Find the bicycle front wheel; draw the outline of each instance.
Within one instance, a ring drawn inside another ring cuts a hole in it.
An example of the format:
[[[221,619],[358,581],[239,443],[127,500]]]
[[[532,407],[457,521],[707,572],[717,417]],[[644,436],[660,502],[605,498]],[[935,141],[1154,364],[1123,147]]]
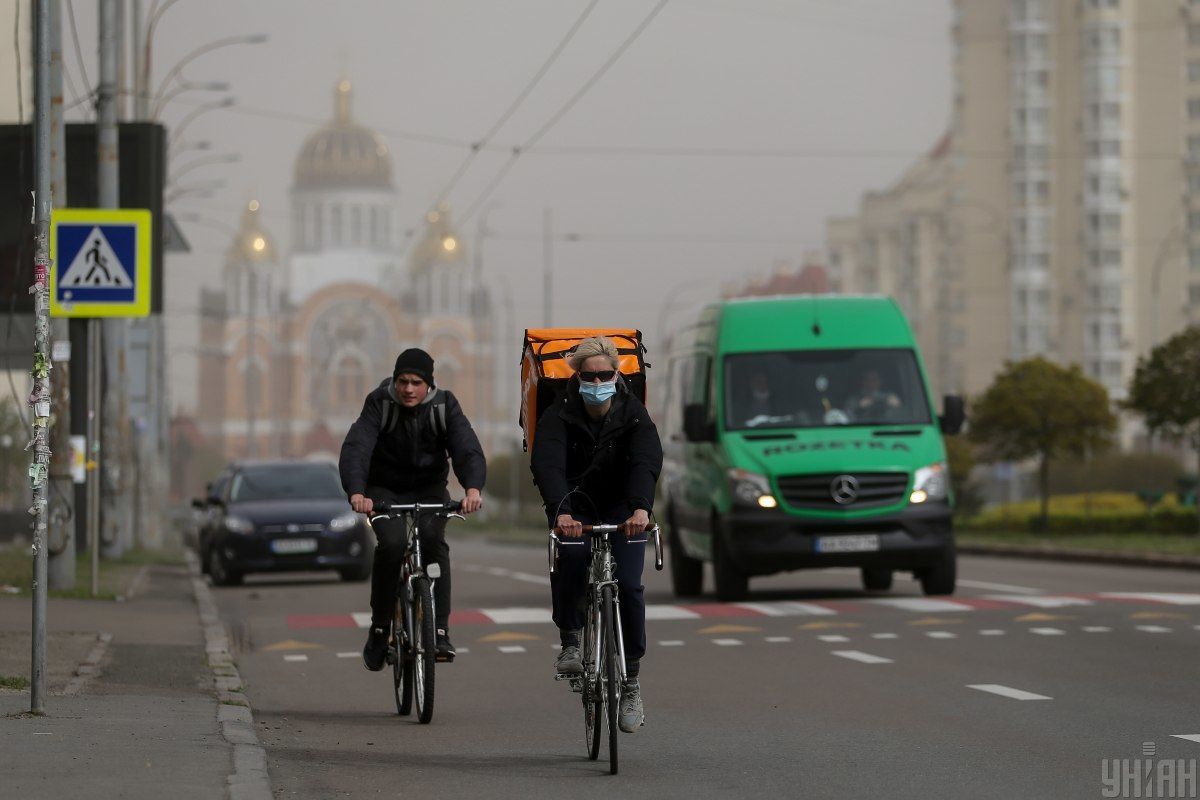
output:
[[[413,634],[414,638],[413,655],[413,666],[415,697],[419,723],[428,724],[433,717],[435,686],[436,638],[432,589],[431,583],[428,578],[421,577],[413,580]]]
[[[583,688],[581,693],[583,705],[587,751],[589,760],[597,760],[599,754],[604,715],[604,695],[600,678],[601,672],[599,668],[604,648],[599,621],[599,612],[593,600],[593,596],[589,593],[586,612],[585,625],[582,635],[581,650],[583,670]]]
[[[610,774],[618,774],[618,724],[620,667],[617,660],[620,656],[616,641],[616,625],[614,617],[615,604],[612,586],[605,586],[602,590],[602,624],[604,645],[602,651],[603,682],[609,738]]]
[[[403,588],[397,597],[395,614],[392,627],[393,669],[394,689],[397,712],[400,716],[407,716],[412,712],[414,680],[411,645],[405,634],[404,620],[408,603],[403,595]]]

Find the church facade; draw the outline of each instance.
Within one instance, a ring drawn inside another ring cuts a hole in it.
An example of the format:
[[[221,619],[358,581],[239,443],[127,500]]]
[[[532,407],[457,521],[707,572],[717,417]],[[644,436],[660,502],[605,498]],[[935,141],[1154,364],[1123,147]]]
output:
[[[406,347],[421,346],[435,358],[437,385],[454,391],[487,448],[510,436],[514,414],[497,407],[493,383],[497,378],[493,305],[445,208],[429,212],[419,230],[406,237],[398,213],[398,193],[386,141],[377,133],[353,120],[351,84],[343,81],[336,86],[333,120],[308,136],[296,157],[290,199],[290,232],[280,241],[263,221],[259,203],[249,202],[224,260],[222,289],[203,293],[202,306],[198,428],[210,445],[217,445],[226,458],[335,457],[368,392],[389,376],[397,354]]]

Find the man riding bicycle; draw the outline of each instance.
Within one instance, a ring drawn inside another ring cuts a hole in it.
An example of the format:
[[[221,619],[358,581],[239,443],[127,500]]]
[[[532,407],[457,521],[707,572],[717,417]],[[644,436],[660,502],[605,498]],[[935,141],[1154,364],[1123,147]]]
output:
[[[565,393],[540,416],[531,457],[531,469],[545,505],[550,525],[560,528],[565,538],[581,538],[583,524],[621,524],[621,533],[610,538],[615,564],[626,665],[619,724],[622,731],[633,732],[645,722],[639,679],[640,660],[646,650],[644,598],[641,578],[645,551],[642,541],[628,541],[646,531],[663,457],[658,431],[640,400],[629,390],[619,372],[619,355],[615,344],[605,336],[582,340],[567,359],[575,373]],[[561,547],[558,564],[551,578],[553,618],[559,629],[561,650],[554,664],[559,675],[581,675],[580,634],[591,542],[585,547]]]
[[[339,467],[343,487],[355,512],[371,514],[374,499],[394,503],[441,503],[450,501],[447,485],[450,463],[465,493],[461,512],[471,514],[482,506],[481,494],[486,475],[486,461],[479,441],[453,393],[434,386],[434,359],[423,350],[411,347],[398,356],[392,376],[368,395],[359,417],[351,427],[341,448]],[[371,582],[371,626],[362,657],[367,670],[380,671],[385,662],[389,625],[394,613],[398,577],[406,545],[404,522],[398,519],[378,520],[373,524],[377,538]],[[445,539],[445,519],[432,514],[420,520],[421,548],[427,560],[439,564],[441,572],[434,587],[437,660],[452,661],[456,653],[448,635],[451,596],[449,549]]]

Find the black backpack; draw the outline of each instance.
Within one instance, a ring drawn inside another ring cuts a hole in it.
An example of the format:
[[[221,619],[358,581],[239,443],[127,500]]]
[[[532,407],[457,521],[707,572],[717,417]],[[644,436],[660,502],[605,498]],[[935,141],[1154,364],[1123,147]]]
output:
[[[431,408],[433,429],[439,441],[444,441],[448,430],[446,418],[446,392],[436,389],[436,394],[429,404]],[[380,425],[379,432],[383,434],[393,432],[399,422],[400,414],[399,404],[392,400],[390,396],[384,396],[380,413]]]

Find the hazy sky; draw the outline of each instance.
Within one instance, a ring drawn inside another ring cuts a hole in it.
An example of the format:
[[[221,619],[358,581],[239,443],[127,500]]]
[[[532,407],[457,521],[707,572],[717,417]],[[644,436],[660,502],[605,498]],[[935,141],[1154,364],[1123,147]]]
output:
[[[770,271],[776,259],[796,260],[821,246],[826,218],[853,211],[862,191],[884,188],[911,158],[931,146],[948,124],[950,101],[950,0],[671,0],[620,60],[540,142],[545,148],[703,148],[732,151],[723,155],[531,152],[521,158],[493,195],[483,271],[493,286],[501,274],[511,283],[517,304],[511,356],[516,374],[520,327],[541,324],[542,209],[552,207],[556,232],[598,237],[602,240],[556,243],[556,323],[642,326],[652,350],[668,296],[678,298],[675,308],[710,298],[728,281]],[[163,16],[153,43],[157,78],[193,48],[229,34],[267,33],[269,43],[227,48],[196,60],[184,72],[190,80],[232,82],[238,108],[210,113],[189,127],[186,140],[211,140],[214,151],[239,153],[242,163],[195,171],[187,181],[227,180],[215,197],[177,204],[173,211],[197,213],[233,227],[246,200],[257,197],[278,241],[287,241],[288,195],[295,153],[308,132],[332,115],[332,88],[343,74],[354,83],[354,116],[381,131],[390,144],[404,227],[414,226],[463,160],[466,150],[396,135],[405,132],[468,142],[479,139],[511,103],[587,4],[585,0],[341,0],[181,0]],[[540,85],[493,140],[507,146],[522,142],[546,122],[632,32],[654,5],[653,0],[602,0]],[[194,253],[167,263],[175,406],[189,409],[194,403],[195,292],[200,285],[216,285],[227,237],[214,226],[187,224]],[[505,152],[482,153],[449,198],[459,212],[472,203],[508,157]],[[88,77],[95,81],[95,2],[73,2]],[[167,107],[164,122],[175,123],[205,96],[194,92]],[[82,84],[68,24],[65,29],[66,63],[77,84]],[[737,153],[787,150],[789,157]],[[687,316],[673,308],[669,324]],[[474,221],[463,232],[470,248]]]

